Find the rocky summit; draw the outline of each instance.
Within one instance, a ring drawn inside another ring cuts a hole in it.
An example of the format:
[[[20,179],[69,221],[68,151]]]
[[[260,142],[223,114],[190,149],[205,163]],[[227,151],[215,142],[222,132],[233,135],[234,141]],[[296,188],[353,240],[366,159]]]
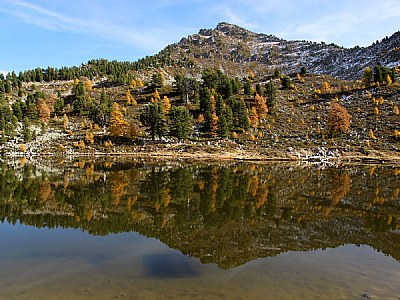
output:
[[[218,24],[215,29],[202,29],[197,33],[181,39],[178,43],[168,46],[157,55],[155,60],[159,62],[158,66],[167,67],[172,67],[174,70],[184,68],[186,72],[195,76],[208,67],[220,69],[230,75],[242,77],[248,73],[249,69],[257,73],[272,73],[274,69],[278,69],[287,74],[298,73],[301,67],[306,67],[310,73],[328,75],[343,79],[352,79],[361,78],[364,70],[367,66],[372,67],[377,64],[393,67],[400,64],[400,32],[396,32],[390,37],[386,37],[367,47],[360,47],[346,48],[333,44],[320,43],[308,41],[288,41],[272,35],[252,32],[241,27],[223,22]]]

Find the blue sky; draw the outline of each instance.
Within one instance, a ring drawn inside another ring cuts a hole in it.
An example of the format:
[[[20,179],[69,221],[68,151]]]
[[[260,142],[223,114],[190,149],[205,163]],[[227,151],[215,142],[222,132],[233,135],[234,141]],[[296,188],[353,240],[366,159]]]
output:
[[[231,0],[227,1],[195,0],[148,1],[108,0],[0,0],[0,71],[22,70],[50,66],[57,67],[78,65],[93,58],[101,58],[132,61],[144,56],[155,54],[167,45],[178,41],[183,37],[197,32],[201,28],[214,28],[218,22],[224,21],[242,26],[252,31],[276,35],[281,38],[331,42],[347,47],[358,45],[368,46],[378,39],[391,35],[400,29],[400,0],[272,0]]]

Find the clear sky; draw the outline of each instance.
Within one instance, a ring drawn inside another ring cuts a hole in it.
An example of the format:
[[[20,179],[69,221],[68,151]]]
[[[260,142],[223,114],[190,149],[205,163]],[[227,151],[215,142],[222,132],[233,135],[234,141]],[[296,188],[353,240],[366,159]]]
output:
[[[111,60],[127,60],[132,61],[144,56],[155,54],[167,45],[178,41],[183,37],[197,32],[201,28],[213,28],[221,21],[232,23],[260,33],[272,34],[285,39],[291,39],[332,42],[349,48],[356,45],[367,46],[375,41],[400,30],[400,0],[222,0],[153,0],[0,0],[0,71],[22,70],[50,66],[55,67],[79,65],[93,58],[105,58]]]

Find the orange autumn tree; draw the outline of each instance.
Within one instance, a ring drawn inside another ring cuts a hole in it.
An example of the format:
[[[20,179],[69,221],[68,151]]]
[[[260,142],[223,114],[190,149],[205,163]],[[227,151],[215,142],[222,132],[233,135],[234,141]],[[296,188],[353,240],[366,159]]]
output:
[[[261,119],[265,119],[267,112],[268,114],[268,109],[265,98],[261,96],[258,94],[256,94],[254,98],[255,103],[255,107],[257,111],[258,117]]]
[[[49,107],[43,99],[39,98],[37,104],[37,111],[38,109],[39,118],[42,122],[47,123],[50,117],[50,109]]]
[[[330,109],[328,117],[328,123],[327,121],[328,130],[331,134],[340,132],[345,133],[347,133],[350,127],[350,115],[346,109],[335,101],[331,101],[330,105]]]
[[[117,137],[121,136],[125,134],[128,123],[127,122],[124,118],[123,114],[120,109],[119,105],[115,102],[113,104],[113,110],[110,115],[110,124],[109,131],[111,136]]]

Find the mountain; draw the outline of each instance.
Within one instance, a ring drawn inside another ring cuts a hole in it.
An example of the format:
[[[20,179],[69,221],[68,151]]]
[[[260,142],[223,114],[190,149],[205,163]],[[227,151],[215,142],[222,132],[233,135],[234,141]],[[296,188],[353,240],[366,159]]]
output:
[[[378,63],[390,67],[400,64],[400,32],[397,32],[390,37],[385,37],[382,41],[378,41],[367,47],[342,48],[334,44],[319,43],[306,41],[288,41],[272,35],[252,32],[241,27],[223,22],[218,24],[215,29],[202,29],[197,33],[181,39],[178,43],[168,46],[154,57],[159,66],[172,68],[175,72],[183,69],[194,76],[198,75],[201,70],[209,67],[221,69],[229,75],[246,76],[251,69],[254,73],[271,73],[277,68],[287,74],[292,73],[298,73],[303,65],[311,73],[324,74],[343,79],[351,79],[360,78],[366,66],[372,67]]]

